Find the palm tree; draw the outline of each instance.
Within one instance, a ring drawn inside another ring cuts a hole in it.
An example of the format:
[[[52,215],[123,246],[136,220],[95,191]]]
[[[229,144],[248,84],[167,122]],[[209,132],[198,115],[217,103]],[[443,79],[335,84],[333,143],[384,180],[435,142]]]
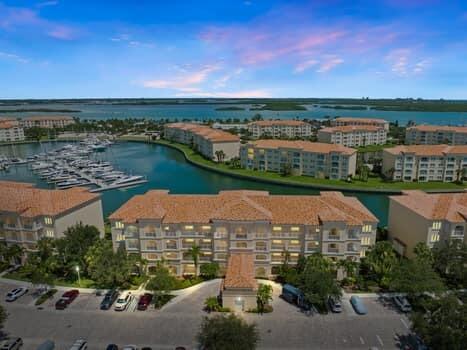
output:
[[[195,275],[197,278],[198,273],[199,257],[201,253],[201,249],[198,245],[194,244],[189,250],[188,252],[191,257],[192,257],[195,267]]]
[[[267,305],[272,298],[272,294],[273,290],[272,285],[260,284],[257,291],[257,306],[259,314],[264,312],[265,305]]]
[[[467,175],[467,168],[461,167],[456,170],[456,182],[461,183]]]
[[[225,154],[223,150],[219,150],[215,152],[216,158],[217,156],[217,161],[219,162],[223,162],[224,158],[225,158]]]
[[[8,246],[5,253],[5,259],[7,262],[11,262],[13,260],[16,265],[23,257],[24,253],[24,248],[16,244],[13,245],[9,246]]]

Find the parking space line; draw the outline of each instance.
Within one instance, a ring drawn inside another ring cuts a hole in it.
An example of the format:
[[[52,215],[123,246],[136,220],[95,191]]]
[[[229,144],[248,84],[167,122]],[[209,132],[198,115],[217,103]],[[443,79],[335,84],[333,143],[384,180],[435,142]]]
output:
[[[366,344],[365,343],[364,339],[360,336],[359,338],[362,345]]]
[[[408,329],[410,328],[403,318],[400,318],[400,319],[404,326]]]
[[[376,337],[381,346],[384,346],[384,344],[382,340],[379,336],[380,335],[376,335]]]

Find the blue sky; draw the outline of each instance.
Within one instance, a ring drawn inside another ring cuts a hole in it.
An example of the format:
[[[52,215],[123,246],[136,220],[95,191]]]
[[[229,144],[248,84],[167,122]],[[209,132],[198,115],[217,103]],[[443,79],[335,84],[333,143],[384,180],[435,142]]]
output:
[[[195,0],[175,1],[90,1],[84,0],[16,1],[0,0],[0,98],[167,97],[411,97],[467,99],[467,1],[408,0],[360,1],[321,0],[315,1],[241,0],[209,1]]]

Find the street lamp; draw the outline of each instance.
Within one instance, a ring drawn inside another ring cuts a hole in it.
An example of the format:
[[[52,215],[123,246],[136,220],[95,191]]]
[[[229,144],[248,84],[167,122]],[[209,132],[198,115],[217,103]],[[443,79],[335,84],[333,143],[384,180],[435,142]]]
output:
[[[80,277],[80,267],[78,266],[76,266],[75,269],[78,275],[78,283],[79,287],[81,286]]]

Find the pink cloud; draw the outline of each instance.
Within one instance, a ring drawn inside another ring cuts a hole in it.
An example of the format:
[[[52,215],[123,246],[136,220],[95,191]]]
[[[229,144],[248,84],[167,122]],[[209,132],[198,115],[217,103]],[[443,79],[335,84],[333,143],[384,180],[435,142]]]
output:
[[[75,38],[76,34],[74,30],[68,27],[64,26],[56,26],[56,27],[47,32],[47,35],[51,37],[56,39],[67,40],[71,40]]]
[[[304,61],[295,66],[295,68],[294,72],[296,73],[300,73],[304,71],[313,66],[317,65],[319,62],[319,61],[314,59],[310,59],[305,61]]]
[[[408,76],[423,73],[430,65],[430,60],[426,58],[420,58],[418,54],[412,49],[406,48],[399,48],[390,51],[385,57],[385,61],[389,64],[391,72],[399,76]]]
[[[200,91],[192,93],[179,93],[175,95],[178,97],[200,97],[223,98],[267,98],[272,97],[269,91],[265,90],[258,89],[256,90],[244,90],[240,91],[220,92],[214,92]]]
[[[324,73],[329,71],[339,65],[345,62],[344,61],[342,58],[338,57],[330,56],[331,57],[327,57],[320,65],[317,71],[319,73]]]

